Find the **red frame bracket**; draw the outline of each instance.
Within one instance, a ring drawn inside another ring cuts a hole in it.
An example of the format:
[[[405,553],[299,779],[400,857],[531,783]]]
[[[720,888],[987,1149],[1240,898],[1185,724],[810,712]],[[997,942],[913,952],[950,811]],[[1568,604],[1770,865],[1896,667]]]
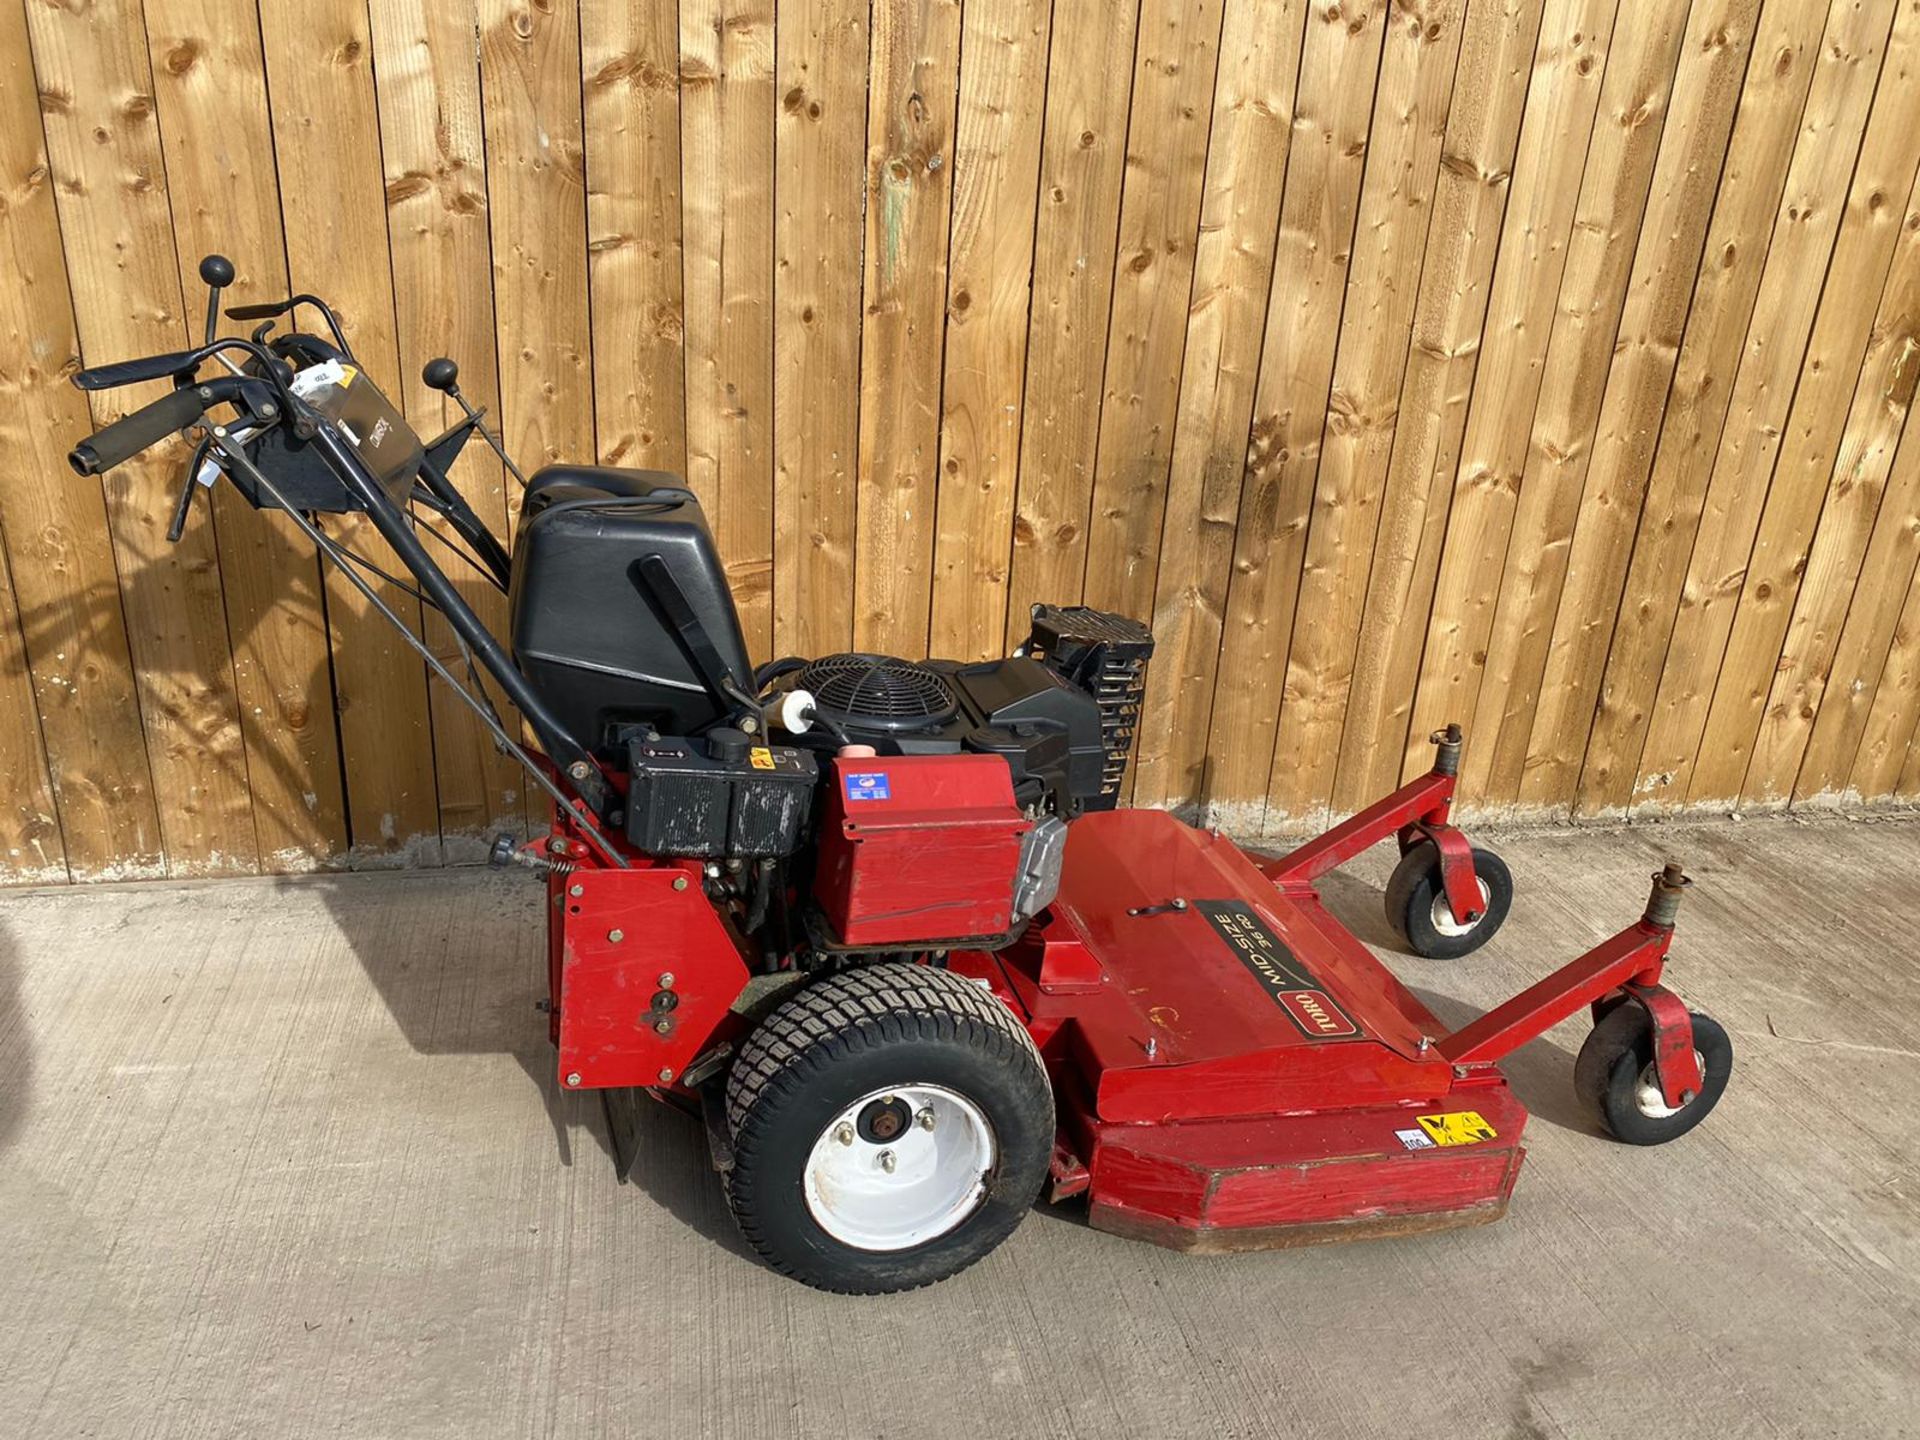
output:
[[[1460,924],[1471,924],[1484,913],[1484,901],[1473,863],[1471,844],[1463,832],[1450,824],[1418,821],[1407,827],[1407,832],[1432,841],[1439,852],[1442,881],[1451,911]]]
[[[1653,1032],[1655,1073],[1661,1085],[1664,1103],[1676,1109],[1696,1097],[1704,1083],[1694,1045],[1691,1015],[1679,996],[1655,983],[1630,982],[1621,988],[1629,1000],[1641,1006],[1648,1016]]]

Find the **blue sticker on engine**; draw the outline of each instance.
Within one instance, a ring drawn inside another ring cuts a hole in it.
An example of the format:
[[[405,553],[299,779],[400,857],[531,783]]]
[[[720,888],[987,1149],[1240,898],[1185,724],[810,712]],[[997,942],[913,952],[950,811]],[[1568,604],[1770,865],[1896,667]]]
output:
[[[848,801],[869,801],[890,799],[889,779],[887,773],[850,773],[845,776],[845,791]]]

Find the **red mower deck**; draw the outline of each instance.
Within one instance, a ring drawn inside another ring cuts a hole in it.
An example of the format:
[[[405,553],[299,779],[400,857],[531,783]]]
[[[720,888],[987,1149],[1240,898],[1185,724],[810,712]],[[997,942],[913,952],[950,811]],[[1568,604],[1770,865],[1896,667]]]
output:
[[[1260,862],[1223,837],[1159,811],[1120,810],[1083,816],[1069,831],[1061,889],[1052,906],[1009,948],[952,952],[948,968],[991,989],[1031,1033],[1053,1078],[1059,1126],[1050,1193],[1056,1202],[1085,1194],[1095,1227],[1185,1251],[1274,1248],[1485,1223],[1504,1214],[1523,1160],[1526,1113],[1495,1062],[1586,1005],[1600,1018],[1626,1002],[1644,1008],[1655,1031],[1658,1080],[1677,1109],[1702,1087],[1687,1011],[1659,982],[1684,879],[1675,868],[1658,877],[1645,916],[1473,1023],[1451,1033],[1322,903],[1313,881],[1374,843],[1397,837],[1404,855],[1431,843],[1442,871],[1439,904],[1482,904],[1469,844],[1448,818],[1460,736],[1441,736],[1437,769],[1282,859]],[[704,1072],[748,1026],[737,1003],[748,974],[724,927],[698,894],[699,865],[643,861],[630,870],[596,869],[587,860],[552,877],[555,1020],[562,1083],[571,1088],[641,1085],[676,1092],[691,1106]],[[626,934],[650,936],[649,951],[678,955],[674,973],[620,954]],[[913,758],[869,762],[877,770],[912,770]]]

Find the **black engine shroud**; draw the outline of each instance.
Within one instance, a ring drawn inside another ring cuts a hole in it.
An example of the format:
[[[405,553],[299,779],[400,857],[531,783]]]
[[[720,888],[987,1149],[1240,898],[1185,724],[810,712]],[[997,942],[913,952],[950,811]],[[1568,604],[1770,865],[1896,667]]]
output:
[[[700,506],[675,477],[655,472],[554,466],[533,476],[512,558],[511,627],[515,659],[562,724],[583,746],[619,768],[676,774],[675,785],[697,786],[700,773],[739,790],[735,756],[710,753],[707,732],[730,725],[758,695],[773,709],[786,691],[813,695],[817,721],[802,734],[767,737],[792,750],[829,754],[845,743],[871,744],[882,756],[981,752],[1006,758],[1020,804],[1066,817],[1117,804],[1137,717],[1152,634],[1140,623],[1083,607],[1034,606],[1032,636],[1013,657],[978,663],[850,654],[778,662],[757,686],[723,568]],[[731,822],[723,809],[699,824],[705,839],[686,853],[725,854]],[[635,757],[635,738],[648,743],[681,736],[684,749]]]

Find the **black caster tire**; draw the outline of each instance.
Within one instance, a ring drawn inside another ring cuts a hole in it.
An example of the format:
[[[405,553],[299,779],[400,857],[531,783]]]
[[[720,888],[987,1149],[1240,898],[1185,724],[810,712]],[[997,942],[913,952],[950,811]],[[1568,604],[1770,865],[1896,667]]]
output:
[[[1494,852],[1476,847],[1471,850],[1473,865],[1485,908],[1478,919],[1463,926],[1455,920],[1445,898],[1438,847],[1429,839],[1408,850],[1396,867],[1384,892],[1387,921],[1417,955],[1433,959],[1463,958],[1491,939],[1505,921],[1511,906],[1513,883],[1508,867]]]
[[[1654,1043],[1651,1020],[1640,1005],[1628,1002],[1613,1009],[1596,1025],[1581,1048],[1575,1066],[1575,1091],[1613,1137],[1633,1145],[1658,1145],[1683,1136],[1707,1117],[1724,1093],[1731,1074],[1733,1051],[1730,1038],[1718,1022],[1698,1012],[1691,1012],[1696,1055],[1702,1071],[1702,1088],[1695,1098],[1675,1110],[1666,1106],[1653,1072]]]
[[[781,1004],[747,1038],[727,1078],[726,1107],[734,1160],[725,1177],[727,1201],[745,1238],[771,1267],[818,1289],[847,1294],[883,1294],[929,1285],[967,1268],[1001,1244],[1026,1216],[1047,1174],[1056,1133],[1051,1085],[1033,1040],[1002,1003],[983,988],[943,970],[902,963],[878,963],[826,977]]]

